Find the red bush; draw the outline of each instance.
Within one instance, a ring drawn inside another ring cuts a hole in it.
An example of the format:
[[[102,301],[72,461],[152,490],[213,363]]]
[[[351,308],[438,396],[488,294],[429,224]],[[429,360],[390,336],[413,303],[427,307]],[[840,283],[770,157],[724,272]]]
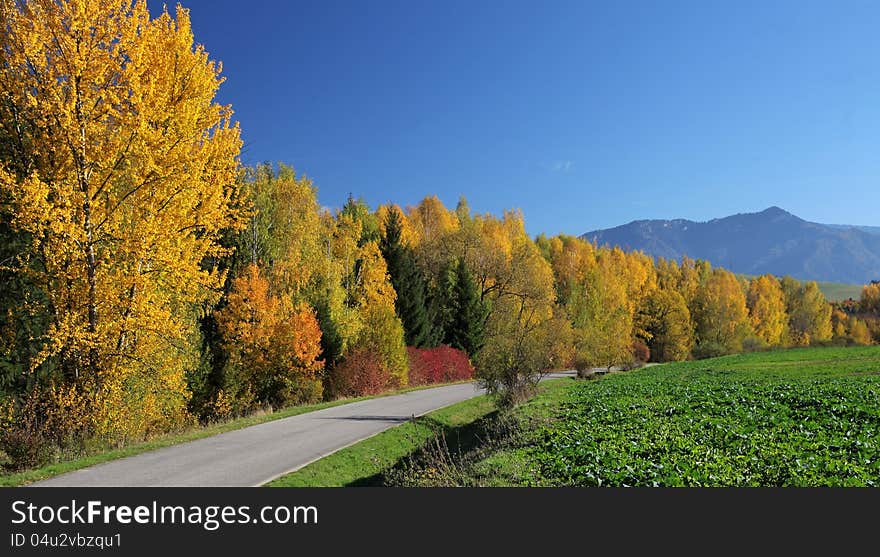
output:
[[[638,362],[645,363],[650,360],[650,350],[648,346],[644,343],[638,340],[633,342],[632,349],[634,359]]]
[[[407,348],[410,363],[409,384],[412,386],[472,379],[474,375],[474,369],[470,362],[466,353],[446,345],[442,345],[435,348],[425,348],[421,349],[412,347]]]
[[[330,390],[333,397],[351,397],[377,394],[386,390],[390,387],[390,375],[381,363],[379,355],[373,352],[364,350],[355,350],[341,362],[335,366],[330,375]]]

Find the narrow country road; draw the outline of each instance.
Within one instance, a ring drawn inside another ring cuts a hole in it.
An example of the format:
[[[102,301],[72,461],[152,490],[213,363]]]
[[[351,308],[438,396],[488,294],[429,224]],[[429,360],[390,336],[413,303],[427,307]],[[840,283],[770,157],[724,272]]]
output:
[[[426,389],[347,404],[277,420],[246,428],[109,462],[61,475],[31,485],[48,487],[177,486],[258,486],[345,447],[428,412],[484,394],[475,384],[469,383]],[[547,378],[571,376],[569,372],[550,374]]]

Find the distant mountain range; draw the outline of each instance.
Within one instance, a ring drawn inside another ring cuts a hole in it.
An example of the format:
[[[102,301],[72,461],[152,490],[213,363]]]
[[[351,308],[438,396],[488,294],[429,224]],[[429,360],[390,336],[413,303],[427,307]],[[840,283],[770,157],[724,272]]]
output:
[[[680,219],[670,220],[641,220],[613,228],[588,232],[581,237],[596,244],[641,250],[650,255],[679,260],[685,255],[695,259],[704,259],[737,273],[758,275],[767,273],[792,276],[798,279],[860,284],[880,279],[880,227],[813,223],[802,219],[776,206],[760,212],[739,214],[703,222]]]

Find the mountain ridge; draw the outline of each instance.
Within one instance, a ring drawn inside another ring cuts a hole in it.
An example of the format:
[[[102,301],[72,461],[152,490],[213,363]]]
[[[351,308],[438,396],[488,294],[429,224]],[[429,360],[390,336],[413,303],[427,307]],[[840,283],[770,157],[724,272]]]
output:
[[[759,212],[739,213],[702,222],[685,219],[642,219],[612,228],[595,230],[585,233],[580,237],[597,244],[640,250],[652,256],[678,260],[684,255],[696,259],[703,259],[737,273],[789,275],[798,279],[861,284],[880,278],[880,227],[853,225],[824,224],[807,221],[777,206],[772,206]]]

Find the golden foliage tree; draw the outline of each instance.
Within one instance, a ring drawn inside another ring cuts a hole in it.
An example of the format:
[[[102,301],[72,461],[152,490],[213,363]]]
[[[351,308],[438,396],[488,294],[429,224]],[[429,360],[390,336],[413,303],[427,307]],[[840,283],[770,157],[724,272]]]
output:
[[[358,311],[360,322],[360,330],[353,344],[357,349],[366,349],[380,356],[380,362],[390,379],[389,386],[402,387],[408,384],[408,361],[404,339],[404,328],[395,311],[396,294],[391,284],[386,264],[376,242],[369,242],[359,249],[358,258],[358,269],[354,289],[350,294]]]
[[[755,335],[768,345],[773,346],[781,344],[786,340],[788,321],[788,315],[786,314],[785,297],[778,280],[770,274],[761,276],[750,281],[747,297],[747,304],[751,322]]]
[[[833,335],[831,319],[832,309],[819,288],[816,282],[812,281],[803,284],[789,277],[784,277],[781,282],[786,301],[786,310],[789,316],[789,334],[791,344],[804,346],[814,343],[830,340]]]
[[[862,345],[868,345],[872,344],[872,336],[866,322],[860,319],[854,317],[849,319],[849,336],[855,344]]]
[[[202,268],[199,263],[218,252],[218,231],[234,224],[231,199],[241,141],[237,125],[231,124],[231,109],[213,101],[221,80],[219,67],[193,39],[188,12],[178,7],[176,18],[166,12],[151,20],[146,4],[104,0],[69,2],[25,0],[0,4],[0,46],[4,52],[0,76],[0,115],[4,148],[0,187],[14,206],[14,227],[32,240],[14,264],[44,291],[51,321],[42,352],[34,367],[56,359],[65,377],[93,393],[99,431],[124,435],[168,427],[182,420],[187,396],[183,371],[193,363],[194,308],[213,295],[223,278]]]
[[[574,291],[567,308],[568,313],[572,321],[579,368],[606,367],[628,364],[633,360],[632,345],[634,334],[634,316],[628,295],[622,268],[617,266],[623,261],[613,250],[601,249],[598,254],[596,267]]]
[[[320,274],[325,271],[326,259],[321,234],[320,215],[316,189],[309,178],[302,175],[298,176],[292,167],[280,163],[277,172],[270,165],[262,164],[248,170],[246,193],[253,208],[240,235],[240,258],[265,267],[273,288],[279,292],[285,292],[297,302],[307,298]]]
[[[569,356],[558,341],[565,336],[562,324],[565,320],[555,310],[555,294],[553,270],[534,242],[526,233],[521,212],[507,211],[500,220],[489,215],[468,217],[463,209],[460,215],[465,217],[453,245],[476,281],[482,299],[489,309],[486,324],[484,348],[477,355],[477,375],[484,384],[504,402],[512,404],[531,391],[542,374],[553,367],[563,365]]]
[[[873,282],[873,283],[863,286],[860,298],[860,308],[862,312],[880,316],[880,282]]]
[[[695,336],[697,348],[701,350],[701,355],[715,355],[740,351],[744,340],[751,330],[745,296],[735,275],[723,269],[713,269],[698,287],[694,296],[692,315],[695,326]]]
[[[650,349],[652,359],[656,361],[681,361],[687,359],[693,346],[693,326],[688,308],[683,297],[676,290],[667,288],[659,288],[649,293],[640,309],[637,317],[638,327],[642,332]]]

